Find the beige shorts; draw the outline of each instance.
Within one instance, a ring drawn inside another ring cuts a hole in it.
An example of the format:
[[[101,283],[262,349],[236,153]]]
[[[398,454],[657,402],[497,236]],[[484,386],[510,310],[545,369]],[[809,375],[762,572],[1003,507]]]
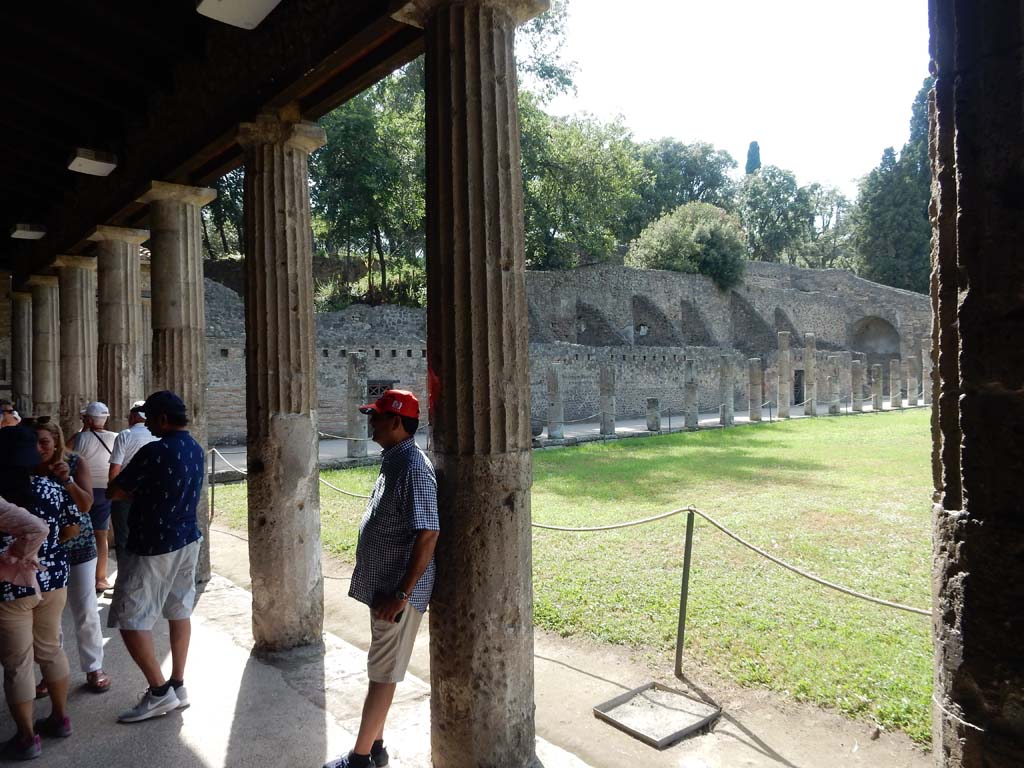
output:
[[[407,605],[398,624],[374,618],[371,611],[371,630],[372,636],[367,665],[369,681],[379,683],[398,683],[404,679],[411,657],[417,633],[423,614],[411,605]]]
[[[176,551],[154,556],[141,556],[126,552],[117,556],[118,571],[108,619],[108,628],[128,630],[151,630],[161,615],[168,620],[190,619],[195,600],[195,571],[201,542],[195,541]]]

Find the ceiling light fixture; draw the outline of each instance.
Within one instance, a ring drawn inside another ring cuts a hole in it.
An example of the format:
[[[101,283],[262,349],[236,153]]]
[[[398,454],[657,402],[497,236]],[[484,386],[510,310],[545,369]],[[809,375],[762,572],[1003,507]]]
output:
[[[240,28],[250,30],[256,28],[274,9],[281,0],[200,0],[197,5],[197,12],[212,19]]]
[[[117,159],[114,154],[85,148],[76,148],[67,166],[69,170],[95,176],[107,176],[117,167]]]
[[[46,235],[46,230],[43,226],[23,223],[18,223],[12,228],[10,236],[15,239],[34,240],[42,239]]]

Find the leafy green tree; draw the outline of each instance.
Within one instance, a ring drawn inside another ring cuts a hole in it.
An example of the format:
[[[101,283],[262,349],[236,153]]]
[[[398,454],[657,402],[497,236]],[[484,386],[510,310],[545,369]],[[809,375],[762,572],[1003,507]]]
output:
[[[548,10],[524,24],[517,30],[516,43],[516,58],[521,90],[528,90],[543,104],[558,94],[575,91],[573,77],[576,67],[574,62],[566,61],[562,55],[565,43],[568,4],[567,0],[551,0]]]
[[[860,182],[853,224],[853,237],[856,249],[855,266],[858,274],[868,279],[895,287],[927,293],[929,280],[931,228],[928,213],[931,181],[928,154],[927,97],[933,82],[929,77],[917,94],[912,109],[909,138],[898,158],[893,148],[887,148],[883,153],[880,164]]]
[[[749,259],[756,261],[798,263],[800,242],[807,236],[813,217],[807,188],[799,188],[794,174],[789,171],[769,165],[745,177],[742,184],[739,209],[741,221],[746,232]]]
[[[851,269],[853,265],[853,253],[850,216],[853,207],[850,201],[835,187],[824,187],[816,182],[803,188],[810,210],[811,218],[803,239],[794,249],[798,256],[797,263],[802,266],[818,269],[837,268]]]
[[[203,240],[209,258],[221,257],[242,252],[244,181],[244,172],[241,167],[225,174],[213,184],[218,197],[202,210]]]
[[[734,184],[729,174],[736,166],[736,162],[727,151],[715,149],[712,144],[701,142],[686,144],[670,137],[642,144],[639,149],[642,162],[648,174],[647,181],[640,189],[640,199],[635,209],[627,219],[625,238],[632,240],[650,223],[665,213],[689,202],[707,202],[729,210],[734,206],[735,196]]]
[[[738,283],[743,273],[745,250],[744,238],[740,224],[736,216],[716,206],[702,202],[690,202],[679,207],[651,223],[630,246],[626,260],[630,266],[702,274],[711,278],[724,291]]]
[[[753,174],[761,168],[761,162],[759,144],[757,141],[752,141],[749,145],[747,154],[747,158],[745,166],[745,175]]]

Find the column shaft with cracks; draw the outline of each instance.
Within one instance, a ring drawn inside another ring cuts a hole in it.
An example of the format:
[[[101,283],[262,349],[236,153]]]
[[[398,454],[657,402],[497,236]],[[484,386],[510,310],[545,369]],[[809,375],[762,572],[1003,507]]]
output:
[[[33,414],[39,416],[49,416],[59,420],[60,402],[60,340],[59,285],[58,278],[54,276],[32,276],[28,281],[32,295],[32,384]]]
[[[80,410],[97,396],[97,265],[95,259],[61,254],[55,262],[60,284],[60,422],[66,438],[80,427]]]

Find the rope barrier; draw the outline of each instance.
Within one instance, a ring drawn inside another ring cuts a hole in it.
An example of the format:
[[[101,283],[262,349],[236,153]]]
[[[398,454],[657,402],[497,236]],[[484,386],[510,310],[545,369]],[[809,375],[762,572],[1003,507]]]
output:
[[[216,454],[226,464],[233,470],[243,475],[247,475],[249,473],[247,471],[240,468],[231,463],[217,448],[210,448],[211,452]]]
[[[249,542],[248,538],[239,534],[229,531],[223,529],[215,528],[211,526],[209,530],[220,534],[229,536],[240,540],[244,542]],[[337,580],[344,581],[351,580],[351,577],[341,577],[323,574],[323,579]]]
[[[706,513],[691,505],[687,507],[677,509],[652,517],[630,522],[605,526],[573,528],[569,527],[549,526],[533,523],[533,527],[569,532],[589,532],[610,530],[634,526],[652,522],[686,512],[696,514],[737,542],[765,558],[794,573],[821,585],[859,599],[892,608],[920,615],[931,616],[931,611],[880,599],[851,589],[824,579],[790,564],[749,543]]]
[[[366,437],[356,437],[340,436],[327,433],[321,431],[317,434],[322,438],[354,441],[361,442],[368,442],[372,441],[372,438]]]
[[[368,499],[371,498],[369,495],[359,494],[347,491],[336,486],[335,486],[321,477],[319,479],[320,482],[333,490],[348,496],[356,498]]]

